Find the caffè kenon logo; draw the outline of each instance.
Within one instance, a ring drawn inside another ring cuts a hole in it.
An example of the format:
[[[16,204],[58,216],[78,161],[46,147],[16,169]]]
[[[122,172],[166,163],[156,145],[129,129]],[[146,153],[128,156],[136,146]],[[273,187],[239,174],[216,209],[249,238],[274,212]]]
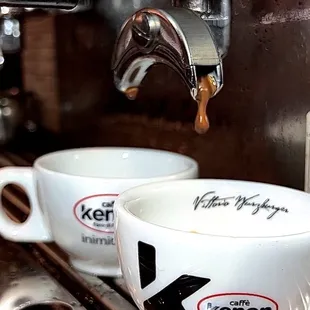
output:
[[[249,195],[223,196],[217,195],[216,191],[209,191],[202,195],[195,198],[193,203],[195,211],[199,209],[208,209],[222,207],[228,207],[232,206],[238,211],[242,209],[250,209],[252,215],[256,215],[260,212],[266,212],[267,210],[266,217],[268,220],[274,217],[277,213],[281,212],[288,213],[289,211],[288,209],[282,206],[277,205],[272,202],[270,198],[266,198],[260,195],[261,194]]]
[[[206,297],[199,301],[197,306],[197,310],[278,310],[278,304],[273,300],[271,298],[256,294],[242,293],[225,293],[213,295]]]
[[[85,226],[94,231],[108,233],[114,233],[114,202],[118,194],[100,194],[86,197],[78,201],[74,206],[73,211],[76,218],[81,224]]]

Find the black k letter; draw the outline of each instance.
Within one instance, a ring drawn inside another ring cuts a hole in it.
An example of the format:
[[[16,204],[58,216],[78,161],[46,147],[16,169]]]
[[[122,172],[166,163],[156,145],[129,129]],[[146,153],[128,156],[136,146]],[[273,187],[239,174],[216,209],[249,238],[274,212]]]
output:
[[[182,276],[170,284],[165,288],[161,291],[143,303],[146,310],[184,310],[184,307],[182,305],[182,301],[192,295],[197,291],[210,282],[211,280],[207,278],[203,278],[187,275],[182,275]]]

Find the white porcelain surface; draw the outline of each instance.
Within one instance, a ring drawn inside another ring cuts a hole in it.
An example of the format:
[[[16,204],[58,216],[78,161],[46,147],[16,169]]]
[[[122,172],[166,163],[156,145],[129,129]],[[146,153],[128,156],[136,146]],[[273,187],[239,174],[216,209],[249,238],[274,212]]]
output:
[[[116,239],[123,275],[132,296],[140,310],[158,309],[216,310],[250,310],[306,310],[310,309],[310,195],[303,192],[277,186],[258,183],[224,180],[204,180],[200,179],[166,182],[143,185],[127,191],[120,195],[115,201],[116,219]]]
[[[73,266],[81,271],[106,276],[119,276],[120,272],[114,239],[114,219],[113,206],[116,196],[129,188],[146,183],[167,180],[193,178],[198,177],[198,166],[195,161],[185,156],[168,152],[156,150],[132,148],[90,148],[82,149],[66,150],[45,155],[36,161],[33,168],[11,167],[0,169],[0,192],[6,184],[13,183],[19,184],[26,190],[31,203],[32,211],[26,222],[22,224],[13,223],[0,207],[0,232],[3,237],[12,241],[27,242],[49,242],[54,241],[69,254]]]

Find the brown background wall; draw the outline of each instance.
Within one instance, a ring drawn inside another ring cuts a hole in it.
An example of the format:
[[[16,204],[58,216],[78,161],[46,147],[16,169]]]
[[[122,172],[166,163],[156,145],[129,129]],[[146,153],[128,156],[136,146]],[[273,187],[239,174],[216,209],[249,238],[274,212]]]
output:
[[[224,62],[225,80],[224,90],[209,104],[211,129],[205,136],[199,136],[193,131],[192,122],[195,116],[196,103],[192,101],[181,80],[171,71],[164,67],[154,68],[144,82],[144,86],[137,101],[131,103],[114,89],[110,64],[115,35],[104,19],[92,13],[56,16],[28,16],[25,21],[24,31],[27,38],[23,54],[25,84],[28,90],[34,90],[43,100],[46,113],[44,120],[45,127],[53,131],[61,131],[72,141],[79,145],[127,145],[160,148],[185,153],[197,159],[201,166],[201,177],[229,178],[264,181],[303,189],[304,163],[305,126],[306,113],[310,110],[310,69],[308,52],[310,45],[310,0],[233,0],[233,21],[231,45],[228,55]],[[55,42],[55,48],[50,50],[51,56],[39,64],[34,62],[30,51],[35,45],[46,51],[48,44],[42,38],[40,44],[35,43],[39,34],[50,37],[49,42]],[[47,89],[37,82],[34,76],[45,77]],[[34,33],[32,29],[34,24],[40,25]],[[32,77],[29,73],[29,65],[32,61]]]

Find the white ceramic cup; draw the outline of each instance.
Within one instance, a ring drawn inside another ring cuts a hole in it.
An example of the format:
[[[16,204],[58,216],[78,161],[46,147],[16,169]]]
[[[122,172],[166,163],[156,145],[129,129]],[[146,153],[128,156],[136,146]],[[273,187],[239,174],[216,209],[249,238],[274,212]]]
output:
[[[165,182],[140,186],[122,193],[115,202],[116,218],[116,239],[123,275],[131,294],[140,310],[166,310],[170,309],[201,310],[310,310],[310,195],[304,192],[277,186],[257,183],[223,180],[206,180],[200,179]]]
[[[114,239],[114,217],[113,206],[115,198],[123,191],[135,186],[150,182],[179,179],[194,178],[198,176],[198,163],[191,158],[178,154],[157,150],[133,148],[110,148],[96,148],[65,150],[45,155],[36,160],[33,167],[9,167],[0,169],[0,193],[5,185],[14,183],[25,189],[31,204],[31,212],[26,222],[22,224],[15,223],[8,218],[1,206],[0,209],[0,234],[8,240],[22,242],[55,242],[67,253],[74,268],[83,272],[105,276],[112,276],[116,277],[121,275]]]

